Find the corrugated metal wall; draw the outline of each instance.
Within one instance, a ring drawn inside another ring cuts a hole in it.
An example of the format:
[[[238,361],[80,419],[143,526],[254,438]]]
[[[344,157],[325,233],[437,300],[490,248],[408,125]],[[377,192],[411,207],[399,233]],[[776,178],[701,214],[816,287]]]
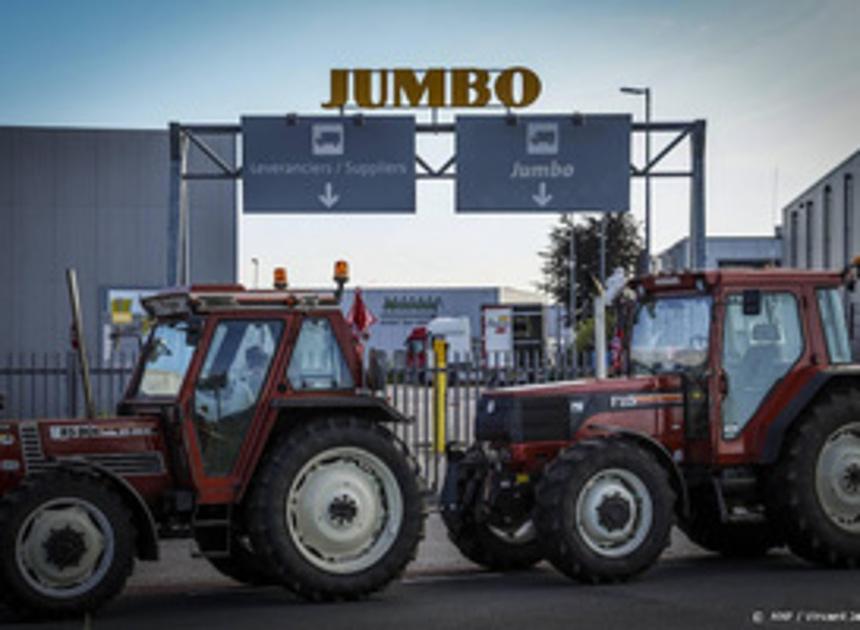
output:
[[[167,130],[103,130],[0,127],[0,354],[63,351],[68,348],[70,319],[64,275],[65,268],[72,265],[78,269],[89,346],[93,354],[100,353],[100,330],[106,308],[106,291],[111,288],[156,288],[164,286],[166,275],[169,155]],[[193,182],[190,187],[192,278],[195,282],[233,282],[236,276],[237,222],[233,181]],[[232,164],[235,151],[233,139],[221,137],[206,140]],[[199,169],[205,158],[191,150],[190,167]]]

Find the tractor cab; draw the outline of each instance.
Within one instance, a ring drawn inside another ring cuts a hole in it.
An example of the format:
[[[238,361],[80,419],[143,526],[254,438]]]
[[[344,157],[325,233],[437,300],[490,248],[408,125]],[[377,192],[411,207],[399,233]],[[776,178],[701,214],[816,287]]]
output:
[[[680,377],[686,405],[685,423],[686,453],[693,461],[714,462],[724,458],[751,463],[759,459],[769,440],[767,429],[781,397],[789,398],[824,367],[850,363],[851,357],[841,295],[843,275],[823,272],[804,273],[800,279],[795,271],[779,270],[757,271],[731,270],[727,271],[650,276],[633,284],[637,296],[629,336],[629,375],[676,375]]]

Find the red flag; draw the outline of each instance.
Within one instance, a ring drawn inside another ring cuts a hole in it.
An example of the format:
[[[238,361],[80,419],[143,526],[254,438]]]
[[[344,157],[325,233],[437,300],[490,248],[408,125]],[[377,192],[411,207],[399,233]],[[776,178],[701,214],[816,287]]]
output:
[[[354,299],[346,318],[348,322],[352,325],[357,335],[361,336],[365,335],[370,327],[378,321],[376,317],[365,304],[362,296],[361,289],[357,288],[355,292]]]

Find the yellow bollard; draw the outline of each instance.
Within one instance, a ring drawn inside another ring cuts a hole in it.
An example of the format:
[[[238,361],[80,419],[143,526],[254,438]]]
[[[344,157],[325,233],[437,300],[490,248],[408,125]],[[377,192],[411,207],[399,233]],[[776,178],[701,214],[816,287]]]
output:
[[[444,455],[446,448],[447,399],[447,342],[441,338],[433,338],[433,349],[435,361],[434,398],[435,438],[435,453]]]

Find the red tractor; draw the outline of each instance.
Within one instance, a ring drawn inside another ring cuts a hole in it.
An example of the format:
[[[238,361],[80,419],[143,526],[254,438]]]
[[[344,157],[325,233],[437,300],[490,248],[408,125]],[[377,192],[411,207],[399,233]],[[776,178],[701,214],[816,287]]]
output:
[[[860,365],[852,363],[841,294],[844,274],[773,270],[765,271],[718,271],[646,277],[630,285],[637,298],[630,315],[625,378],[593,379],[491,390],[478,400],[475,444],[466,450],[449,447],[449,467],[441,503],[451,539],[469,559],[497,570],[525,568],[545,558],[567,576],[591,583],[626,580],[652,566],[667,545],[674,522],[697,544],[724,555],[757,556],[782,545],[809,562],[834,567],[856,567],[860,561]]]
[[[182,288],[144,300],[155,324],[115,418],[0,421],[0,594],[12,608],[39,614],[66,615],[94,609],[121,591],[136,559],[157,560],[160,537],[192,536],[201,553],[222,573],[250,584],[279,584],[311,600],[359,597],[385,587],[414,556],[423,528],[423,499],[415,466],[405,447],[384,425],[407,420],[368,388],[354,334],[338,307],[348,268],[341,262],[336,267],[337,291],[322,293],[282,290],[245,290],[241,285]]]

